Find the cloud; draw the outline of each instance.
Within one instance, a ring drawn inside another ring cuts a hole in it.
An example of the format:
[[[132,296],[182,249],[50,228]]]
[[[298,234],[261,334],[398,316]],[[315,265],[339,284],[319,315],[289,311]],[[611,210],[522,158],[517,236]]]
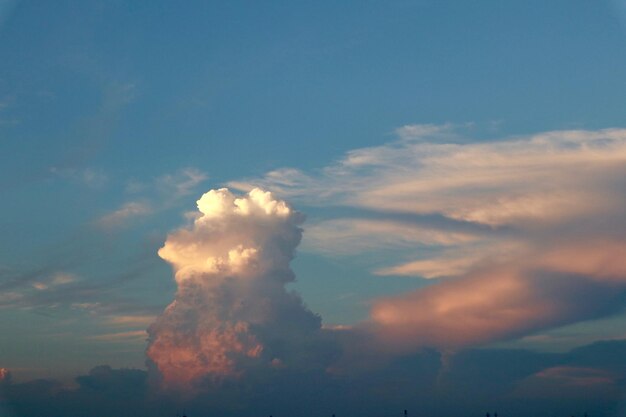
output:
[[[608,371],[591,368],[587,368],[566,366],[558,366],[545,369],[532,376],[536,378],[556,380],[565,385],[584,387],[599,385],[609,385],[616,381],[616,375]]]
[[[542,370],[530,376],[519,382],[513,395],[521,398],[568,399],[574,398],[578,399],[583,398],[604,397],[609,399],[620,395],[620,391],[616,383],[623,376],[608,370],[584,367],[562,366],[554,366]]]
[[[199,214],[190,226],[171,233],[158,254],[173,267],[178,288],[175,299],[149,329],[150,338],[147,353],[162,375],[166,385],[189,387],[204,380],[213,381],[240,375],[243,371],[252,367],[270,368],[279,362],[287,368],[302,366],[301,357],[314,351],[308,346],[321,331],[321,320],[305,308],[297,295],[286,291],[284,286],[295,278],[289,266],[302,233],[299,226],[304,217],[282,201],[275,199],[272,194],[256,188],[240,198],[225,189],[207,191],[197,202]]]
[[[405,348],[423,346],[451,347],[483,343],[531,334],[537,331],[617,313],[623,309],[626,292],[626,269],[623,262],[626,247],[622,241],[589,239],[583,242],[555,239],[543,245],[529,246],[497,261],[485,262],[467,272],[459,273],[458,277],[400,296],[377,300],[372,309],[372,320],[378,333],[385,342]]]
[[[23,297],[22,293],[16,292],[5,292],[1,294],[0,295],[0,308],[10,306],[20,301]]]
[[[623,358],[626,353],[626,341],[599,343],[564,353],[550,354],[525,350],[467,349],[448,356],[429,349],[389,359],[384,366],[357,370],[342,375],[316,370],[296,370],[287,368],[251,369],[245,378],[234,379],[224,384],[205,386],[196,397],[180,396],[171,391],[162,391],[150,380],[148,372],[136,369],[113,369],[108,366],[96,366],[88,374],[77,377],[75,387],[66,387],[58,382],[41,380],[0,384],[4,389],[3,404],[16,415],[27,417],[44,415],[73,417],[88,415],[96,417],[114,415],[131,416],[174,415],[184,409],[187,415],[218,415],[228,417],[251,415],[354,415],[371,416],[392,414],[407,408],[410,414],[431,415],[482,414],[487,410],[497,410],[503,415],[571,415],[582,410],[599,417],[615,415],[622,399],[624,380]],[[588,364],[589,356],[602,359],[603,363]]]
[[[207,174],[193,167],[187,167],[173,174],[167,174],[156,179],[157,188],[158,187],[166,193],[172,195],[177,198],[189,195],[194,192],[196,187],[208,179]]]
[[[421,346],[432,346],[442,348],[454,348],[522,336],[540,330],[615,313],[622,307],[624,286],[617,291],[613,286],[595,282],[584,276],[569,275],[543,271],[531,273],[527,271],[516,270],[506,267],[493,267],[409,293],[375,301],[371,313],[372,331],[378,335],[380,342],[392,349],[411,350]]]
[[[118,326],[143,326],[147,327],[149,324],[154,323],[155,317],[151,315],[116,315],[118,316],[109,317],[108,321],[111,325]]]
[[[113,228],[119,227],[129,220],[133,218],[147,215],[151,213],[152,209],[147,202],[137,201],[132,201],[123,204],[121,207],[116,210],[101,217],[97,222],[100,227],[107,230]]]
[[[6,368],[0,368],[0,383],[7,383],[11,381],[11,372]]]
[[[352,254],[378,250],[382,248],[430,246],[452,246],[478,240],[477,236],[465,231],[449,231],[441,230],[424,225],[418,225],[403,221],[360,218],[341,218],[323,221],[305,227],[305,231],[303,244],[305,248],[329,255],[335,254]]]
[[[130,219],[142,217],[143,218],[159,213],[177,206],[182,198],[194,192],[196,188],[209,177],[203,172],[193,167],[188,167],[171,174],[161,176],[148,183],[144,183],[136,180],[131,180],[126,184],[125,191],[131,194],[139,194],[133,200],[127,201],[118,208],[102,216],[94,222],[101,228],[108,231],[120,228],[128,224]],[[144,198],[138,197],[143,194]]]
[[[136,331],[131,331],[111,333],[97,335],[88,337],[89,339],[107,342],[127,342],[130,340],[137,340],[144,341],[147,337],[147,332],[144,330],[134,330]]]
[[[161,306],[153,305],[131,298],[127,292],[120,293],[119,287],[142,276],[154,266],[153,261],[149,259],[132,265],[130,269],[121,273],[106,274],[104,278],[95,280],[91,277],[80,277],[75,273],[57,269],[57,264],[26,271],[7,270],[0,277],[0,309],[29,310],[42,315],[75,314],[88,315],[108,326],[136,326],[138,321],[143,329],[151,322],[146,317],[155,317]],[[122,318],[116,325],[113,320],[118,317]],[[131,322],[134,317],[135,323]]]
[[[450,124],[441,125],[431,124],[411,124],[409,125],[405,125],[399,128],[394,131],[397,136],[404,140],[428,139],[448,133],[448,136],[451,136],[454,127]]]
[[[378,269],[374,271],[375,274],[383,276],[387,275],[408,276],[419,276],[427,279],[451,276],[457,276],[461,274],[471,266],[476,263],[476,258],[472,256],[460,256],[456,253],[449,257],[431,258],[413,261],[398,265]]]
[[[241,190],[260,185],[300,203],[314,207],[324,205],[348,207],[357,213],[354,217],[326,218],[312,225],[304,247],[308,250],[340,256],[371,252],[391,247],[396,249],[396,257],[390,256],[374,272],[380,275],[401,275],[444,279],[410,293],[374,300],[370,318],[359,327],[381,346],[402,351],[428,346],[446,349],[492,342],[532,334],[538,331],[620,312],[626,292],[626,228],[622,222],[626,211],[626,129],[555,131],[490,141],[469,141],[453,126],[408,125],[395,131],[401,139],[380,146],[351,150],[340,161],[311,174],[293,169],[278,169],[257,180],[234,181],[230,185]],[[360,212],[375,214],[375,218],[358,218]]]
[[[98,188],[103,186],[108,180],[107,175],[100,171],[90,168],[79,169],[75,168],[65,168],[51,167],[49,172],[61,178],[93,188]]]
[[[59,272],[48,277],[44,280],[40,280],[32,284],[35,289],[40,290],[46,290],[52,287],[69,284],[75,282],[78,278],[74,275],[69,273]]]
[[[322,170],[320,176],[310,176],[294,169],[284,169],[271,172],[259,180],[231,182],[234,188],[248,189],[256,185],[275,190],[279,195],[306,202],[318,201],[383,211],[420,214],[439,213],[450,218],[495,226],[533,222],[562,222],[574,216],[587,215],[611,209],[620,196],[615,194],[623,184],[624,164],[626,157],[626,129],[606,129],[598,131],[557,131],[499,141],[461,144],[400,141],[381,146],[350,151],[341,161]]]

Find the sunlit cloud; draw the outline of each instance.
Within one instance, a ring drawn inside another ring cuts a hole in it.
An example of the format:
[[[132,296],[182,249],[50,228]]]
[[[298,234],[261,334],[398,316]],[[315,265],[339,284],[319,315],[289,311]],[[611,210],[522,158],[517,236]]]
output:
[[[481,237],[465,231],[446,231],[424,225],[419,225],[393,220],[383,220],[356,218],[342,218],[318,222],[310,225],[306,225],[303,243],[303,248],[330,255],[335,254],[352,254],[377,250],[383,248],[429,246],[451,246],[468,243],[479,240]]]
[[[399,141],[381,146],[350,151],[340,162],[323,169],[321,175],[312,176],[293,169],[284,169],[271,172],[259,180],[231,182],[234,188],[248,189],[256,185],[264,186],[296,201],[337,204],[393,212],[422,214],[437,213],[454,219],[496,226],[548,222],[563,222],[576,216],[590,215],[612,209],[619,198],[615,193],[622,184],[626,154],[626,129],[607,129],[599,131],[558,131],[498,141],[466,144]]]
[[[620,312],[626,287],[626,243],[623,217],[626,213],[626,198],[622,195],[626,182],[626,129],[555,131],[486,142],[463,140],[462,127],[409,125],[395,131],[400,139],[385,145],[349,151],[343,159],[312,174],[293,169],[278,169],[257,180],[231,182],[232,187],[244,189],[260,185],[302,204],[344,206],[376,214],[376,220],[355,217],[327,218],[308,226],[303,249],[338,256],[366,253],[390,247],[399,250],[399,255],[372,271],[379,275],[398,275],[446,279],[410,293],[374,301],[370,318],[360,328],[377,335],[378,343],[390,349],[410,350],[429,345],[443,349],[488,343],[518,337],[567,324]]]
[[[124,204],[119,208],[112,212],[105,215],[98,219],[97,224],[105,230],[122,226],[126,222],[133,218],[150,214],[153,210],[147,202],[137,201],[132,201]]]
[[[467,270],[478,261],[474,256],[469,256],[463,257],[455,254],[449,257],[431,258],[421,260],[417,260],[394,266],[376,269],[373,273],[383,276],[391,275],[404,276],[417,276],[429,279],[451,276],[458,276]]]
[[[405,125],[399,128],[395,129],[394,133],[400,138],[404,140],[433,139],[447,134],[452,135],[454,128],[452,124],[439,125],[433,124],[412,124],[408,125]]]
[[[40,290],[46,290],[50,288],[71,283],[76,281],[77,277],[73,274],[67,273],[56,273],[44,280],[40,280],[32,284],[35,289]]]
[[[115,315],[117,316],[108,317],[107,320],[108,323],[115,326],[143,326],[147,328],[149,324],[153,323],[155,319],[155,316],[149,315]]]
[[[97,335],[93,336],[89,336],[88,339],[106,342],[117,342],[140,341],[145,341],[147,338],[147,332],[144,330],[136,330],[134,331],[130,331],[111,333]]]
[[[294,358],[303,353],[288,348],[295,343],[299,345],[298,350],[306,349],[307,339],[321,329],[320,319],[306,309],[298,296],[285,290],[285,285],[295,279],[289,264],[300,241],[302,216],[283,201],[275,199],[270,193],[255,189],[245,196],[236,196],[226,189],[208,191],[197,202],[199,214],[189,226],[171,233],[158,254],[172,265],[178,287],[175,299],[149,329],[148,357],[155,363],[168,386],[190,386],[206,381],[238,376],[248,367],[273,367],[277,362],[286,367],[297,365]]]

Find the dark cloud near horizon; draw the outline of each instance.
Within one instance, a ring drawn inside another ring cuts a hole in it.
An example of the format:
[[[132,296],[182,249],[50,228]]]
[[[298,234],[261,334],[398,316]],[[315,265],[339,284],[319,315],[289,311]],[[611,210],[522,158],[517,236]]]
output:
[[[563,353],[543,353],[526,350],[470,349],[450,354],[428,349],[410,355],[394,357],[383,365],[346,373],[330,373],[320,368],[292,370],[288,369],[256,369],[240,378],[225,379],[219,384],[208,384],[192,398],[173,391],[160,391],[153,371],[133,369],[113,369],[108,366],[94,367],[89,374],[76,377],[76,389],[65,388],[58,381],[38,380],[18,383],[7,380],[1,382],[0,416],[43,417],[103,416],[174,416],[185,411],[188,416],[215,416],[228,417],[256,415],[292,416],[385,416],[402,415],[402,409],[408,409],[410,415],[427,416],[448,416],[453,415],[482,416],[488,411],[506,417],[533,415],[582,415],[586,412],[590,417],[616,416],[623,412],[626,383],[626,340],[598,342]]]

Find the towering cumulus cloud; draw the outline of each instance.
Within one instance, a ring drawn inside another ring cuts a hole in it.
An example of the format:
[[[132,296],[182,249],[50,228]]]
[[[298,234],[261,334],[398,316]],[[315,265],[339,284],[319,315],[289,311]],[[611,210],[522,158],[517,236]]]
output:
[[[290,353],[302,349],[292,349],[292,343],[305,344],[316,337],[321,327],[320,319],[304,307],[298,295],[286,291],[285,285],[295,279],[289,264],[301,239],[300,224],[304,217],[282,201],[274,199],[271,193],[256,188],[240,198],[225,189],[207,191],[197,202],[199,212],[192,225],[171,233],[157,254],[172,265],[178,287],[175,299],[149,329],[150,338],[147,354],[158,368],[167,386],[190,386],[242,375],[244,367],[249,369],[268,367],[280,368],[298,365],[299,359]]]

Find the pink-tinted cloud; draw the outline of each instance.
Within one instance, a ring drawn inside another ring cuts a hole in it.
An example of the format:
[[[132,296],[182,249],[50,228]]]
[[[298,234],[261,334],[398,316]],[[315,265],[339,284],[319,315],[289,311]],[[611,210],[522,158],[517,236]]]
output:
[[[623,242],[606,240],[601,242],[574,243],[558,242],[554,249],[530,249],[520,253],[521,258],[486,264],[458,277],[400,296],[377,300],[374,304],[371,313],[372,331],[378,336],[380,343],[393,349],[414,349],[421,346],[453,348],[490,342],[533,333],[537,331],[617,312],[621,306],[621,296],[626,290],[626,269],[623,262],[625,252]]]
[[[562,398],[609,397],[618,397],[621,391],[617,385],[619,375],[607,370],[588,367],[570,366],[563,365],[547,368],[532,375],[519,382],[512,396],[526,398]]]
[[[446,279],[410,293],[374,301],[370,319],[360,326],[376,342],[394,351],[429,346],[451,348],[492,342],[532,334],[539,331],[620,312],[626,287],[626,227],[623,220],[626,213],[626,129],[556,131],[486,142],[467,141],[451,125],[438,128],[427,125],[402,127],[397,132],[401,139],[381,146],[351,150],[340,161],[311,174],[292,169],[279,169],[258,180],[234,182],[233,186],[246,189],[259,184],[308,205],[334,204],[377,213],[376,221],[355,218],[329,219],[314,224],[308,250],[326,253],[334,246],[344,246],[333,255],[354,254],[395,246],[402,255],[373,270],[380,275],[399,275]],[[445,226],[429,219],[447,219]],[[407,219],[415,224],[399,226]],[[469,224],[475,232],[467,232]]]

